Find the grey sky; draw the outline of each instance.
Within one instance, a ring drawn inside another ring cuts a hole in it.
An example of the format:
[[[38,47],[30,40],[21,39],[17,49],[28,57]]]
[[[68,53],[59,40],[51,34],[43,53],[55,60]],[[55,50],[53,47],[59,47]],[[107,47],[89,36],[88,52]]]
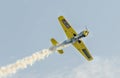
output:
[[[0,66],[4,66],[5,65],[16,62],[16,60],[23,58],[32,54],[37,51],[41,50],[45,48],[47,48],[52,45],[51,44],[49,40],[52,36],[53,37],[59,41],[62,41],[66,39],[66,37],[57,19],[58,16],[63,15],[70,23],[73,27],[78,33],[83,30],[87,26],[90,32],[89,36],[88,37],[83,39],[85,41],[86,45],[93,55],[94,56],[96,56],[100,58],[110,59],[115,57],[119,57],[120,53],[119,42],[120,38],[119,34],[120,24],[119,19],[120,21],[120,8],[119,10],[120,4],[119,6],[120,1],[118,0],[65,0],[18,0],[20,1],[12,0],[1,0],[0,3],[0,58],[1,56],[0,62]],[[62,55],[60,55],[56,53],[53,54],[43,61],[35,63],[32,67],[28,67],[28,68],[24,70],[20,70],[17,74],[11,76],[11,78],[38,78],[43,77],[41,78],[46,78],[46,75],[49,75],[55,72],[70,70],[70,71],[74,68],[81,65],[83,63],[87,61],[72,47],[69,47],[64,49],[65,53]]]

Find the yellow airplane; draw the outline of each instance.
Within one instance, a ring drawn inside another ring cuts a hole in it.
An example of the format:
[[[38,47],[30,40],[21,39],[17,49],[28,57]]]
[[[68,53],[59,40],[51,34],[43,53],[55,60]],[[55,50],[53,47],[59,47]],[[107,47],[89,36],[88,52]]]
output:
[[[90,53],[88,49],[87,49],[85,45],[81,39],[81,38],[86,37],[89,33],[90,32],[86,29],[87,30],[84,30],[78,34],[76,32],[67,21],[63,16],[59,16],[58,19],[66,35],[68,39],[62,42],[63,43],[59,43],[53,38],[51,38],[51,41],[54,46],[49,49],[53,50],[57,50],[60,54],[63,54],[64,53],[62,49],[68,45],[71,44],[82,54],[85,58],[89,61],[93,60],[93,58]]]

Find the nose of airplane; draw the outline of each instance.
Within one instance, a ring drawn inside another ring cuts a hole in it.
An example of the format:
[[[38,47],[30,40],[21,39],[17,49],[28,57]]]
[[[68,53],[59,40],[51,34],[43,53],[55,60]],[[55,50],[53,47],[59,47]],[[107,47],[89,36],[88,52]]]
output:
[[[90,31],[86,30],[84,32],[85,37],[90,33],[88,32]]]

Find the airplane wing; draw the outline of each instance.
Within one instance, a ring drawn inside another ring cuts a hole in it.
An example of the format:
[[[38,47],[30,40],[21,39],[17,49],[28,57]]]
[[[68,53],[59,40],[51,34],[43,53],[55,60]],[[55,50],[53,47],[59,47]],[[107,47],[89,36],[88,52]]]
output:
[[[93,58],[90,53],[88,49],[86,47],[82,40],[78,40],[80,41],[76,41],[73,45],[85,58],[89,61],[93,60]]]
[[[75,31],[67,21],[63,16],[59,16],[61,17],[58,17],[58,19],[63,29],[66,34],[66,35],[68,38],[69,39],[77,35],[77,33]]]

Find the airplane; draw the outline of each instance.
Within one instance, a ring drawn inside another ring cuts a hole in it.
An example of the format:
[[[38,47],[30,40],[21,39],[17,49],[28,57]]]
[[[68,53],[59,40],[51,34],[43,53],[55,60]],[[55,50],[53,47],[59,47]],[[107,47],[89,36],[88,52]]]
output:
[[[63,43],[59,43],[53,38],[51,38],[51,42],[53,45],[54,46],[49,49],[53,50],[57,50],[59,52],[57,53],[63,54],[64,53],[62,49],[65,47],[67,47],[67,45],[71,44],[83,55],[81,56],[85,56],[83,57],[89,61],[93,60],[93,58],[89,51],[85,45],[82,40],[82,38],[87,37],[87,36],[89,33],[90,32],[86,29],[81,32],[78,34],[76,32],[72,27],[67,21],[64,17],[65,16],[59,16],[58,19],[60,23],[60,24],[62,27],[68,39],[62,42]]]

